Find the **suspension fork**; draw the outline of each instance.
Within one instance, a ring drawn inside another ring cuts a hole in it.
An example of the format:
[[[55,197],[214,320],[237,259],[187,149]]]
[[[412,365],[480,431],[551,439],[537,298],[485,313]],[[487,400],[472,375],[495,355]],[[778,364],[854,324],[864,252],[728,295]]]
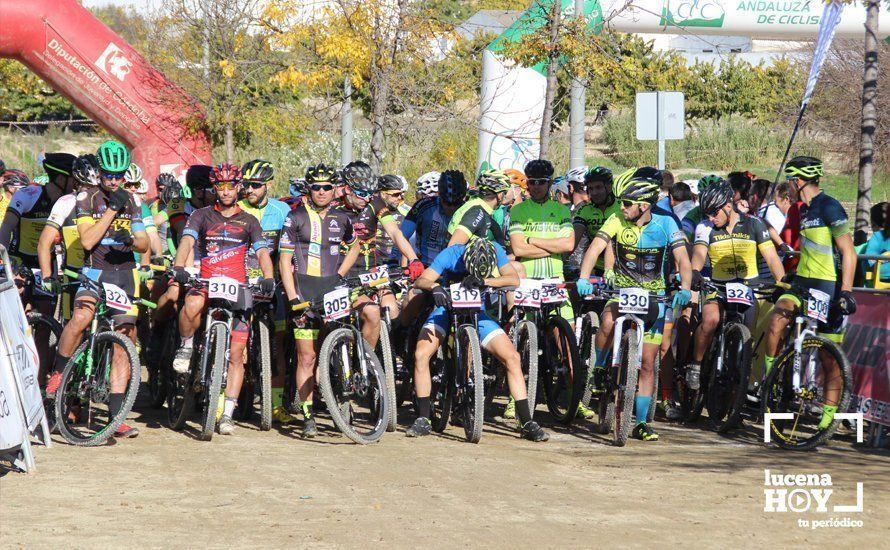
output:
[[[634,322],[639,328],[637,336],[637,341],[630,345],[636,345],[638,353],[637,356],[641,358],[642,356],[643,335],[642,330],[643,324],[641,319],[635,315],[627,313],[614,320],[615,324],[612,333],[613,342],[612,343],[612,368],[620,368],[621,360],[620,348],[624,330],[624,324],[628,322]],[[629,366],[629,368],[638,368],[638,366]]]
[[[814,362],[812,358],[807,365],[806,372],[802,374],[802,357],[803,343],[806,338],[812,336],[817,336],[809,320],[802,316],[796,316],[795,321],[797,334],[794,340],[794,353],[792,383],[793,388],[796,393],[800,390],[802,377],[810,381],[814,379]]]

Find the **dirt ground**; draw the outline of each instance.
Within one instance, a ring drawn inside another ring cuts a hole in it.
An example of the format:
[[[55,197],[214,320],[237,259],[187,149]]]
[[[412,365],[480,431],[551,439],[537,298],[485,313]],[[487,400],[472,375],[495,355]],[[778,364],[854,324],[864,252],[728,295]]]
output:
[[[763,432],[751,427],[729,439],[704,430],[658,423],[661,441],[652,443],[632,441],[624,448],[613,448],[603,436],[591,434],[589,423],[552,431],[550,443],[536,444],[520,440],[512,424],[489,419],[480,445],[464,443],[460,428],[449,427],[445,434],[412,441],[402,432],[413,416],[406,410],[399,432],[387,434],[380,443],[363,447],[351,443],[322,417],[322,437],[310,442],[298,439],[298,428],[280,428],[264,434],[251,424],[241,424],[235,435],[201,443],[192,432],[175,433],[163,426],[161,413],[139,408],[131,415],[142,432],[139,437],[92,450],[67,446],[56,437],[53,449],[37,448],[38,471],[30,475],[6,472],[0,480],[0,548],[84,547],[294,547],[307,543],[317,547],[353,547],[369,544],[397,547],[528,547],[631,546],[752,547],[824,544],[870,547],[884,546],[890,534],[890,461],[888,452],[854,448],[850,433],[837,438],[830,447],[808,453],[789,453],[759,444]],[[855,504],[857,481],[865,482],[863,513],[764,513],[764,469],[776,474],[827,473],[832,479],[830,506]],[[861,527],[800,527],[799,521],[847,517],[864,523]]]

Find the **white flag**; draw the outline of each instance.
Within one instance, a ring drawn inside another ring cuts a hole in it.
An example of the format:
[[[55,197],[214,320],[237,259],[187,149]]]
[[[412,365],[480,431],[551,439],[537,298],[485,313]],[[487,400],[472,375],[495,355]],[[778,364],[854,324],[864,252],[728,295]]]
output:
[[[802,108],[809,102],[821,72],[822,67],[829,51],[835,32],[837,26],[840,20],[844,5],[837,0],[832,0],[825,4],[820,24],[815,50],[805,93],[801,104]]]

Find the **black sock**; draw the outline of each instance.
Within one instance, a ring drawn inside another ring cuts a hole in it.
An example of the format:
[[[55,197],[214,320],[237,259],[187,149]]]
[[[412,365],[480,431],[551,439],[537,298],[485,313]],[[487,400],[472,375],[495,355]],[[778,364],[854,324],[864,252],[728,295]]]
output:
[[[71,357],[67,357],[60,355],[62,354],[57,353],[54,362],[53,367],[53,371],[61,373],[64,369]]]
[[[109,396],[109,409],[111,417],[116,416],[120,410],[123,404],[124,398],[124,393],[110,393]]]
[[[525,399],[515,401],[515,407],[516,413],[519,419],[520,426],[523,426],[531,420],[531,414],[530,412],[527,398]]]
[[[418,416],[429,419],[430,418],[431,404],[431,400],[429,396],[427,397],[417,397],[417,410]]]

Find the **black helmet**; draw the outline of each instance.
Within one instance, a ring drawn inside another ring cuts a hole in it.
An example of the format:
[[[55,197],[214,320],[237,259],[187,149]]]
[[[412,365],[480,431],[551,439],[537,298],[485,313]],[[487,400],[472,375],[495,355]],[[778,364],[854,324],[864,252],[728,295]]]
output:
[[[486,239],[477,237],[470,240],[464,251],[463,258],[467,271],[470,275],[484,279],[491,276],[495,268],[496,260],[496,251],[494,245]]]
[[[527,163],[523,171],[528,179],[551,179],[554,173],[554,167],[550,161],[543,159],[535,159],[537,160],[532,160]]]
[[[316,183],[322,182],[333,183],[335,178],[335,170],[326,166],[325,164],[321,163],[308,167],[305,174],[305,182],[310,185]]]
[[[731,185],[727,181],[722,181],[708,187],[701,193],[699,201],[702,215],[707,216],[715,214],[721,208],[732,201],[734,195],[734,191]]]
[[[49,177],[52,178],[60,174],[67,176],[71,175],[74,162],[77,158],[76,156],[68,153],[46,153],[44,157],[43,164],[44,169]]]
[[[585,185],[598,181],[602,182],[611,190],[613,182],[613,174],[611,170],[605,167],[599,166],[591,169],[585,174],[584,179]]]
[[[633,174],[632,178],[642,178],[652,180],[658,183],[660,187],[663,183],[663,176],[662,171],[654,167],[648,166],[637,168]]]
[[[459,205],[465,200],[468,188],[468,184],[463,173],[458,170],[447,170],[441,173],[438,182],[438,189],[440,200],[445,203],[451,205]]]
[[[93,154],[85,154],[76,158],[72,166],[71,174],[81,185],[95,186],[99,185],[99,169],[97,157]]]
[[[390,174],[381,176],[378,180],[378,189],[381,191],[401,191],[403,187],[403,182],[398,176]]]
[[[268,182],[272,180],[274,175],[274,170],[272,164],[266,160],[256,159],[247,162],[242,167],[242,179],[246,181],[261,182]]]
[[[366,194],[370,194],[377,191],[378,182],[372,168],[366,163],[362,161],[354,161],[344,167],[341,173],[344,183],[350,187],[353,191],[358,191]]]
[[[190,189],[195,190],[206,189],[211,187],[210,177],[210,173],[213,169],[213,166],[203,165],[191,165],[186,172],[186,183]]]
[[[164,172],[158,175],[155,183],[157,187],[168,187],[172,185],[178,184],[178,181],[173,174]]]

